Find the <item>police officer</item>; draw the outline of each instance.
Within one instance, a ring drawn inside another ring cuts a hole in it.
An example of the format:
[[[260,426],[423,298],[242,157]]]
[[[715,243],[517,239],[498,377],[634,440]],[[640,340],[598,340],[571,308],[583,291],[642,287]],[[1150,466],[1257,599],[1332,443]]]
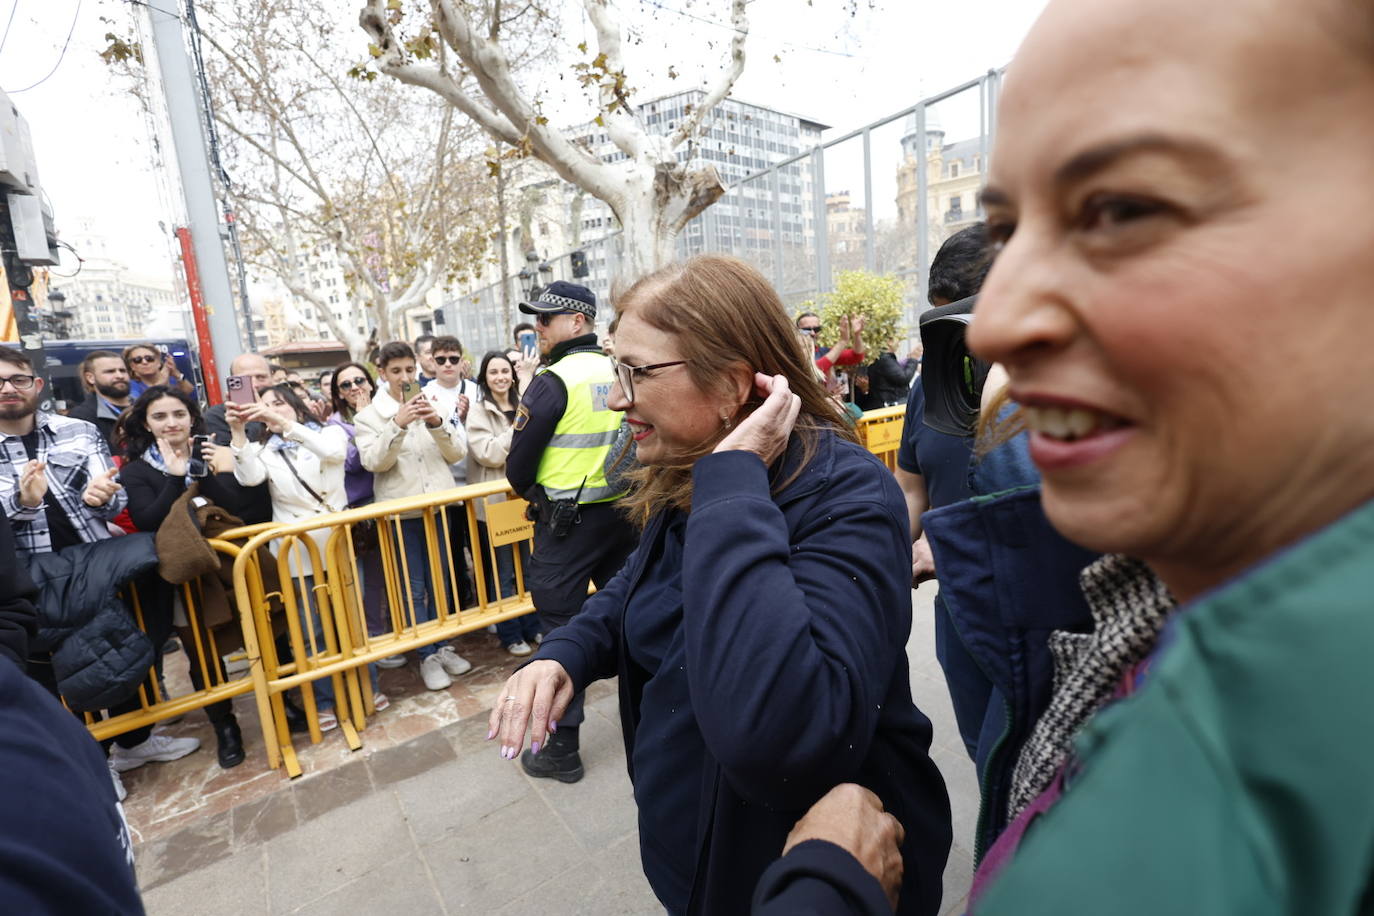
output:
[[[535,517],[534,549],[528,576],[530,590],[545,631],[566,623],[580,610],[587,597],[589,580],[602,588],[618,570],[637,542],[638,532],[615,509],[624,488],[606,478],[622,417],[607,406],[614,378],[609,358],[599,348],[593,326],[596,310],[596,296],[584,286],[557,280],[520,306],[521,311],[535,316],[540,349],[547,363],[527,384],[516,416],[506,474],[514,490],[530,501]],[[576,695],[544,749],[537,756],[526,750],[520,761],[528,774],[573,783],[582,777],[578,732],[584,715],[582,694]]]

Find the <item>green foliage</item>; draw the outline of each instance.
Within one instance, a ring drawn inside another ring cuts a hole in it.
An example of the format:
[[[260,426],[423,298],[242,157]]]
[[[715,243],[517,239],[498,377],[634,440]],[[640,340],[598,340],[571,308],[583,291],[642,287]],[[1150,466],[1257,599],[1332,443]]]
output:
[[[820,303],[804,302],[797,313],[816,312],[822,319],[820,344],[833,347],[838,341],[841,321],[846,317],[863,317],[862,341],[871,355],[876,356],[878,348],[886,342],[903,336],[902,320],[904,308],[902,281],[895,276],[871,274],[865,271],[842,271],[836,275],[835,290],[821,297]]]

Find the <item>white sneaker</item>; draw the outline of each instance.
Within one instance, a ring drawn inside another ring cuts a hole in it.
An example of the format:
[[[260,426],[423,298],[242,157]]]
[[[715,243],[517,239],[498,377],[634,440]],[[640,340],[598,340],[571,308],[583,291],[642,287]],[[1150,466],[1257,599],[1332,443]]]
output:
[[[132,748],[124,748],[116,744],[112,746],[110,757],[111,767],[118,772],[125,772],[139,767],[149,762],[166,762],[181,758],[197,750],[200,746],[200,740],[191,737],[177,738],[160,734],[152,734],[148,739]]]
[[[127,792],[124,786],[117,770],[113,759],[107,759],[107,762],[115,793],[117,797],[117,801],[122,802],[127,797]]]
[[[423,682],[427,689],[434,690],[441,690],[451,686],[452,680],[446,672],[440,654],[436,652],[421,662],[420,671]]]
[[[398,654],[392,656],[386,657],[376,662],[377,666],[384,669],[393,669],[403,667],[407,664],[406,657],[402,654]]]
[[[506,647],[507,651],[512,655],[518,657],[522,657],[530,655],[533,651],[526,641],[521,640]]]
[[[440,660],[444,670],[449,676],[460,676],[470,671],[473,667],[471,662],[461,656],[451,646],[443,646],[435,654]]]

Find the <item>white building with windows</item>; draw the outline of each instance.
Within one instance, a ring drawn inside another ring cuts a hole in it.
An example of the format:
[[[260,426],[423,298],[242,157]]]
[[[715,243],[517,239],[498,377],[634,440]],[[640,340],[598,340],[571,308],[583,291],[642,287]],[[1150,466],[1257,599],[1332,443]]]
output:
[[[188,300],[171,276],[157,276],[135,273],[113,256],[105,238],[87,230],[72,237],[72,243],[82,260],[79,272],[68,278],[53,272],[50,279],[50,292],[59,290],[66,298],[65,308],[73,314],[69,326],[73,339],[98,340],[135,340],[153,337],[193,338],[194,330]]]
[[[525,270],[527,277],[510,282],[513,303],[530,287],[561,279],[585,283],[603,302],[609,298],[612,277],[617,275],[617,246],[606,239],[620,228],[608,205],[559,179],[546,165],[530,159],[511,168],[507,193],[508,225],[505,239],[494,233],[493,246],[505,244],[510,274]],[[719,201],[686,226],[678,242],[682,256],[723,249],[747,257],[749,252],[770,250],[774,244],[774,206],[779,211],[783,241],[801,250],[815,238],[815,196],[808,162],[803,161],[778,171],[776,204],[772,182],[751,182]],[[727,97],[709,114],[702,135],[677,150],[680,162],[714,165],[726,186],[817,146],[827,126],[811,119]],[[460,337],[470,347],[509,346],[510,329],[503,314],[499,281],[452,293],[444,302],[445,330]],[[692,89],[640,103],[636,112],[651,134],[668,135],[705,96],[704,90]],[[602,127],[590,122],[567,130],[569,136],[608,162],[625,159]],[[587,276],[575,279],[568,252],[583,251]],[[495,252],[490,276],[500,274]],[[610,320],[609,310],[602,310],[602,327]],[[523,319],[515,313],[510,324]]]

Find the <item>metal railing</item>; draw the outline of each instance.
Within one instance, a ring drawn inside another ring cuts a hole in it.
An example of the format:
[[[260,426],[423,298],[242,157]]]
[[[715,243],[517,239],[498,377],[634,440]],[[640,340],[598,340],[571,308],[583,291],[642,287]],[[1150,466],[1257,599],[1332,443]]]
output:
[[[722,198],[688,223],[677,241],[680,256],[715,252],[735,255],[755,265],[772,283],[790,309],[831,291],[838,271],[860,269],[904,278],[908,338],[914,340],[919,314],[927,308],[928,268],[940,244],[964,222],[982,218],[977,192],[984,185],[996,130],[996,107],[1004,72],[994,68],[981,76],[921,100],[911,106],[796,155],[777,161],[729,186]],[[446,303],[446,329],[483,346],[509,347],[510,324],[501,310],[502,280]],[[578,246],[586,254],[587,276],[580,280],[604,298],[622,277],[623,245],[618,229]],[[573,279],[571,251],[542,261],[537,282]],[[513,275],[503,283],[516,300],[528,283]]]

